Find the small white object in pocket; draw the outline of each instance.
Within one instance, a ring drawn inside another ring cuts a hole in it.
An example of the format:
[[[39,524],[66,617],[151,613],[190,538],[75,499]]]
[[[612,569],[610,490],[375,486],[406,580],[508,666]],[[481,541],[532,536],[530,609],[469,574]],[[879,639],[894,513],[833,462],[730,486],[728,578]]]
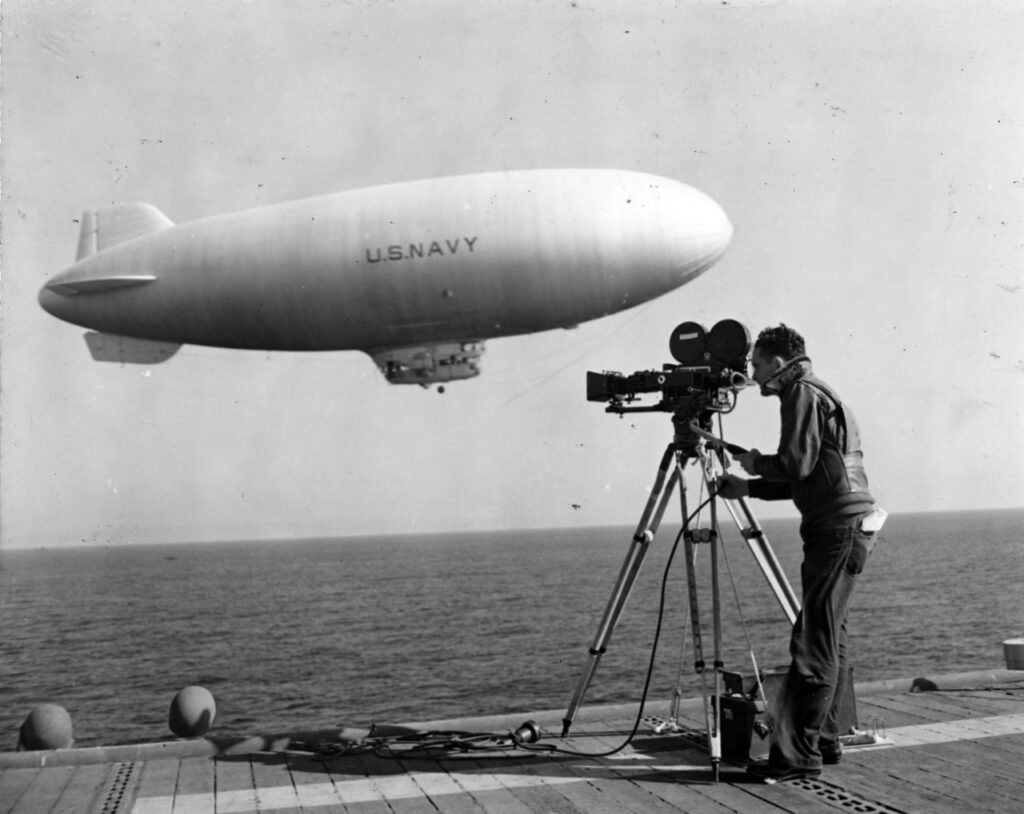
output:
[[[881,508],[876,508],[873,512],[865,516],[860,523],[860,530],[865,532],[872,533],[878,532],[883,526],[888,515],[887,511]]]

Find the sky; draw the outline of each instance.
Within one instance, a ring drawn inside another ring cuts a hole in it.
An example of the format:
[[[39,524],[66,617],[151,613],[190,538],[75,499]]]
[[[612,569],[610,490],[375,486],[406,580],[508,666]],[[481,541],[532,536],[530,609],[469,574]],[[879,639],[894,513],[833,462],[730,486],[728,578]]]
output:
[[[437,2],[169,2],[4,0],[2,26],[2,254],[0,258],[0,548],[636,524],[672,430],[667,413],[613,417],[585,399],[586,370],[648,371],[670,361],[668,336],[684,320],[740,319],[753,332],[782,321],[803,333],[817,373],[837,389],[860,423],[872,492],[889,512],[1003,508],[1024,505],[1024,94],[1023,7],[1012,0],[801,2],[441,0]],[[736,230],[724,259],[697,280],[653,302],[576,328],[488,341],[480,377],[435,390],[389,385],[361,352],[265,353],[185,346],[171,361],[150,367],[94,363],[78,329],[40,310],[38,288],[73,261],[82,210],[121,202],[148,201],[176,222],[349,189],[474,171],[592,166],[649,172],[694,185],[723,205]],[[723,424],[729,441],[769,452],[778,442],[778,402],[748,389]],[[796,516],[789,504],[753,504],[760,517]]]

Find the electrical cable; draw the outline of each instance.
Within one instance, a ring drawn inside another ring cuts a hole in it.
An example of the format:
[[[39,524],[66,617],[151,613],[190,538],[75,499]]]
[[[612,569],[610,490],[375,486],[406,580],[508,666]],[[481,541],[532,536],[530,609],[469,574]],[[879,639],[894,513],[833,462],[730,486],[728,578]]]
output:
[[[618,747],[598,752],[586,752],[532,742],[540,733],[531,720],[518,730],[504,735],[458,731],[433,731],[378,738],[369,737],[361,741],[324,744],[315,750],[314,759],[324,761],[343,756],[371,752],[383,758],[399,759],[406,757],[425,759],[442,759],[453,752],[506,752],[517,749],[532,752],[592,758],[608,757],[622,751],[630,745],[640,728],[651,684],[664,621],[669,574],[686,529],[716,497],[713,489],[685,520],[671,547],[661,578],[657,619],[637,715],[630,732]],[[727,551],[725,562],[762,700],[764,695],[749,633]],[[525,728],[529,730],[526,738],[518,736]],[[721,539],[720,529],[716,523],[715,534]],[[724,468],[723,455],[718,461]],[[701,496],[706,480],[702,480]]]
[[[445,755],[454,752],[505,752],[518,749],[523,751],[591,758],[607,757],[616,754],[630,745],[640,728],[651,683],[664,621],[668,578],[676,554],[686,528],[714,498],[713,493],[698,506],[683,524],[671,548],[661,579],[658,614],[644,683],[636,718],[631,731],[620,746],[600,752],[585,752],[563,748],[552,744],[531,743],[513,733],[502,735],[456,731],[433,731],[380,738],[369,737],[357,742],[339,742],[321,745],[314,750],[313,759],[324,762],[340,757],[372,752],[379,757],[395,759],[410,757],[421,759],[443,759]]]
[[[636,718],[632,729],[624,742],[616,748],[598,753],[588,753],[554,747],[551,751],[561,754],[584,757],[605,757],[616,754],[629,746],[637,733],[643,720],[643,713],[651,683],[664,620],[668,579],[669,573],[685,530],[715,496],[711,495],[695,509],[683,524],[671,548],[662,576],[659,597],[659,608],[647,671]],[[530,750],[532,746],[524,745],[524,749]]]
[[[646,675],[639,703],[638,712],[631,731],[622,744],[613,749],[600,752],[587,752],[565,749],[560,747],[540,744],[517,744],[518,748],[528,751],[541,751],[564,755],[580,757],[606,757],[616,754],[629,746],[639,730],[643,719],[643,714],[651,683],[664,620],[668,578],[674,559],[685,530],[715,496],[711,495],[698,506],[685,521],[672,546],[663,571],[659,595],[659,606],[653,642],[651,648]]]

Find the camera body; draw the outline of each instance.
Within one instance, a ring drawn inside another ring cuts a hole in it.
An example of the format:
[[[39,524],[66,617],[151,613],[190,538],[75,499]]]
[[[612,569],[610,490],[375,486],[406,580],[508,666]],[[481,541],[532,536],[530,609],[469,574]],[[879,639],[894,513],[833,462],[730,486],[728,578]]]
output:
[[[729,412],[735,405],[736,394],[748,385],[747,366],[751,344],[749,330],[737,320],[727,319],[717,322],[709,333],[700,323],[689,321],[680,324],[673,331],[669,341],[670,351],[679,364],[664,364],[661,371],[640,371],[627,375],[615,372],[587,372],[587,400],[608,402],[607,412],[618,413],[648,411],[683,412],[694,415],[709,412]],[[643,393],[661,393],[661,402],[646,406],[627,406],[640,398]]]

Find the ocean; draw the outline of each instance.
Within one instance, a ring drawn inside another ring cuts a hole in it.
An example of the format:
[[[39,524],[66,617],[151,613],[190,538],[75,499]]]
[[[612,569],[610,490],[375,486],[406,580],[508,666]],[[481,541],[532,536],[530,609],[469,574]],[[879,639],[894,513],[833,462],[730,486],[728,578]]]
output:
[[[0,552],[0,750],[14,749],[19,724],[36,703],[61,703],[73,718],[77,746],[170,738],[166,717],[173,694],[187,685],[205,686],[217,699],[216,735],[241,735],[567,708],[625,556],[633,527],[192,544],[34,549]],[[1024,635],[1024,509],[891,515],[858,587],[849,622],[855,679],[903,678],[1004,667],[1002,640]],[[700,694],[686,612],[685,568],[681,548],[664,575],[678,527],[666,524],[659,533],[586,695],[583,705],[639,701],[652,650],[664,580],[664,613],[650,693],[653,698],[668,698],[678,683],[687,697]],[[751,648],[760,668],[786,666],[788,624],[727,514],[722,527],[723,657],[727,671],[751,672]],[[764,520],[763,526],[783,567],[797,589],[800,550],[796,520]],[[704,550],[697,561],[705,655],[711,659],[710,575]]]

